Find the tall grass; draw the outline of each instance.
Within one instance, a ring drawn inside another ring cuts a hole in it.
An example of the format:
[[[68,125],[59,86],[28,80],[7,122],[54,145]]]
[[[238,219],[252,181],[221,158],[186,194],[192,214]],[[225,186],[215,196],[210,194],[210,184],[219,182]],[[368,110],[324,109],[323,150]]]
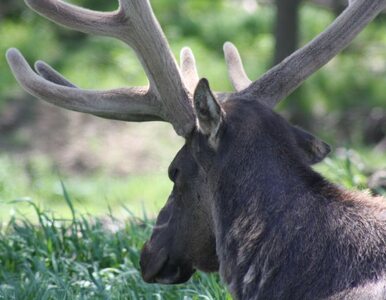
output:
[[[31,201],[26,202],[34,209],[38,221],[37,225],[26,218],[12,218],[0,231],[0,299],[137,299],[231,299],[220,282],[217,275],[196,274],[190,282],[184,285],[174,286],[149,285],[143,282],[139,270],[139,260],[140,250],[144,242],[150,235],[152,224],[146,217],[140,218],[135,217],[128,212],[129,217],[126,222],[119,221],[110,214],[104,219],[95,219],[90,216],[78,214],[69,194],[63,185],[63,197],[72,213],[72,218],[68,219],[58,218],[53,214],[42,210]]]

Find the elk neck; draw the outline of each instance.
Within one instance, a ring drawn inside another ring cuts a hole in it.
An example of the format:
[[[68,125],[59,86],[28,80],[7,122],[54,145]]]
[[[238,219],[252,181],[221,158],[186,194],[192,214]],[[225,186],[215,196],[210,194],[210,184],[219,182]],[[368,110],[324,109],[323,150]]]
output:
[[[292,210],[296,211],[300,207],[304,209],[303,200],[306,194],[309,204],[327,199],[319,196],[327,190],[336,189],[333,185],[329,183],[319,174],[287,153],[283,154],[281,149],[277,147],[252,147],[253,150],[248,152],[248,157],[242,158],[236,155],[231,156],[223,170],[219,171],[220,175],[213,186],[217,186],[214,199],[215,207],[214,211],[218,213],[216,219],[219,223],[219,227],[223,229],[225,235],[234,224],[251,216],[251,221],[255,223],[270,223]]]
[[[279,147],[257,146],[239,152],[249,154],[244,158],[233,154],[225,157],[224,170],[215,170],[219,175],[211,185],[214,189],[213,215],[215,223],[217,252],[220,263],[220,272],[235,299],[250,299],[245,295],[255,295],[258,286],[263,299],[272,299],[284,296],[271,294],[278,290],[284,293],[294,292],[294,299],[301,298],[308,291],[294,288],[297,283],[309,281],[311,285],[316,283],[327,297],[334,290],[342,288],[346,284],[334,279],[337,273],[350,274],[349,281],[356,284],[362,280],[372,280],[378,276],[384,276],[381,271],[386,263],[386,256],[379,254],[376,259],[377,263],[369,269],[363,268],[363,262],[354,260],[358,257],[365,260],[367,255],[377,255],[385,244],[386,234],[384,230],[385,221],[368,224],[360,216],[349,213],[350,207],[355,207],[352,211],[362,210],[360,202],[353,199],[363,194],[351,194],[330,183],[290,151],[284,151]],[[371,227],[379,233],[379,237],[360,236],[361,227]],[[313,274],[323,274],[320,280],[315,278]],[[257,137],[254,145],[263,145]],[[359,246],[366,240],[365,247]],[[334,253],[342,253],[339,258]],[[362,252],[361,247],[368,250]]]

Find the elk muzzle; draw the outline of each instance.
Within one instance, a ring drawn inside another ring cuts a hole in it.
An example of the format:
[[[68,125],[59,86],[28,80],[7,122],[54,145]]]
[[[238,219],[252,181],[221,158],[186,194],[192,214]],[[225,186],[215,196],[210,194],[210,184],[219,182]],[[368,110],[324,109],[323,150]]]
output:
[[[191,263],[174,260],[171,257],[168,253],[165,247],[163,248],[154,247],[151,242],[147,242],[144,246],[141,252],[140,264],[141,268],[142,276],[145,282],[149,283],[172,284],[176,284],[183,283],[189,280],[195,271]]]

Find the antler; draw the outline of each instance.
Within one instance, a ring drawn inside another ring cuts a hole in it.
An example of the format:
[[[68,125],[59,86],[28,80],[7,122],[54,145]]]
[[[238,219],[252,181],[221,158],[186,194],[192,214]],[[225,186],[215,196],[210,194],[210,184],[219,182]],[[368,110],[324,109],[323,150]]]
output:
[[[229,78],[236,91],[241,91],[249,86],[252,82],[248,77],[244,69],[240,55],[236,47],[230,42],[226,42],[223,47],[225,58],[227,65]]]
[[[71,5],[59,0],[25,0],[29,6],[42,15],[61,25],[86,33],[102,35],[118,38],[134,49],[149,79],[149,87],[140,87],[124,88],[105,91],[84,90],[77,87],[45,63],[37,62],[35,66],[36,74],[29,66],[19,51],[11,48],[7,53],[7,59],[15,76],[24,89],[37,97],[67,109],[88,113],[106,118],[127,121],[147,121],[160,120],[170,122],[178,134],[186,137],[194,127],[194,116],[191,103],[191,96],[199,78],[193,54],[189,48],[184,48],[181,53],[181,74],[162,31],[152,12],[149,0],[119,0],[119,9],[113,12],[97,12]],[[251,99],[256,99],[272,107],[291,93],[305,80],[347,46],[364,27],[376,17],[386,6],[386,0],[350,0],[350,6],[323,32],[312,41],[266,73],[259,79],[253,82],[246,75],[237,49],[229,42],[223,46],[230,79],[236,91],[236,95]],[[220,101],[226,101],[232,94],[216,93]]]
[[[230,76],[238,95],[244,98],[256,99],[264,103],[270,107],[274,107],[278,103],[290,94],[310,76],[327,63],[350,43],[366,25],[372,21],[386,6],[386,0],[357,0],[355,1],[350,1],[350,4],[344,12],[323,32],[306,45],[267,72],[258,80],[251,82],[246,75],[236,49],[230,44],[226,44],[224,47],[228,53],[233,51],[233,54],[229,54],[227,59]]]
[[[118,38],[133,48],[145,70],[149,81],[149,88],[141,87],[100,91],[83,90],[78,88],[48,66],[38,63],[37,70],[40,76],[33,72],[19,52],[14,49],[8,51],[7,58],[14,74],[18,81],[27,91],[35,96],[59,106],[72,110],[94,114],[106,118],[130,121],[164,120],[172,123],[177,133],[183,136],[189,135],[194,126],[194,115],[188,93],[183,82],[177,65],[162,31],[154,16],[148,0],[119,0],[119,7],[117,11],[111,12],[97,12],[71,5],[59,0],[26,0],[27,5],[45,17],[61,25],[86,33],[102,35]]]
[[[197,71],[196,62],[193,53],[191,49],[187,47],[186,47],[182,49],[180,56],[181,71],[183,79],[190,92],[193,94],[196,87],[199,81],[199,76]]]
[[[56,105],[67,109],[92,114],[109,119],[137,121],[158,120],[162,120],[166,119],[162,112],[161,104],[157,97],[143,88],[134,88],[118,89],[106,91],[84,90],[78,88],[47,65],[40,62],[36,64],[36,69],[41,76],[37,75],[29,66],[19,51],[15,49],[10,49],[7,53],[7,59],[16,78],[26,91],[39,98]]]

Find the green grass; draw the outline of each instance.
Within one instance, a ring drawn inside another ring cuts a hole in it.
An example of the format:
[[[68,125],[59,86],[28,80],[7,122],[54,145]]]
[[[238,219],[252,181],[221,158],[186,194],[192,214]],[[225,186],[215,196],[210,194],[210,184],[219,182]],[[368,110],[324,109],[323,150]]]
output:
[[[112,177],[105,174],[96,174],[85,176],[62,176],[43,159],[35,159],[26,165],[13,158],[6,156],[0,156],[0,220],[7,222],[16,211],[36,221],[36,216],[30,206],[23,203],[15,203],[14,200],[29,200],[38,205],[44,210],[50,210],[56,212],[59,217],[67,218],[71,216],[71,212],[63,200],[62,190],[60,180],[64,182],[71,192],[73,202],[80,214],[105,215],[109,208],[115,217],[123,217],[126,208],[136,215],[140,215],[144,209],[151,216],[155,215],[164,204],[171,190],[172,185],[165,173],[158,173]]]
[[[154,220],[143,213],[143,203],[155,202],[160,206],[164,203],[170,188],[166,175],[146,175],[129,178],[105,178],[97,176],[93,178],[64,178],[65,185],[45,167],[35,167],[37,179],[26,181],[27,176],[9,160],[4,158],[0,161],[2,165],[0,197],[7,200],[2,203],[3,216],[10,209],[14,211],[0,227],[0,299],[168,299],[231,299],[217,275],[198,273],[188,283],[176,286],[149,285],[143,282],[139,270],[139,256],[141,247],[150,234]],[[332,180],[349,188],[365,189],[368,175],[371,169],[385,165],[386,159],[383,154],[373,158],[363,149],[360,154],[352,150],[337,149],[336,154],[317,167],[319,171]],[[86,212],[103,211],[103,217],[95,217],[94,213],[86,214]],[[21,195],[28,195],[29,188],[33,197],[21,199]],[[131,204],[130,208],[125,207],[125,199]]]
[[[139,253],[144,242],[149,235],[153,224],[148,219],[139,219],[132,216],[124,225],[111,215],[103,221],[82,215],[78,215],[67,193],[64,193],[65,202],[73,212],[73,218],[68,220],[57,218],[52,214],[42,211],[33,202],[29,203],[34,209],[39,222],[36,224],[25,218],[13,218],[0,230],[0,299],[134,299],[230,299],[220,282],[217,275],[196,274],[188,284],[176,286],[149,285],[142,281],[139,270]],[[106,229],[107,223],[109,227],[116,225],[117,230]]]

